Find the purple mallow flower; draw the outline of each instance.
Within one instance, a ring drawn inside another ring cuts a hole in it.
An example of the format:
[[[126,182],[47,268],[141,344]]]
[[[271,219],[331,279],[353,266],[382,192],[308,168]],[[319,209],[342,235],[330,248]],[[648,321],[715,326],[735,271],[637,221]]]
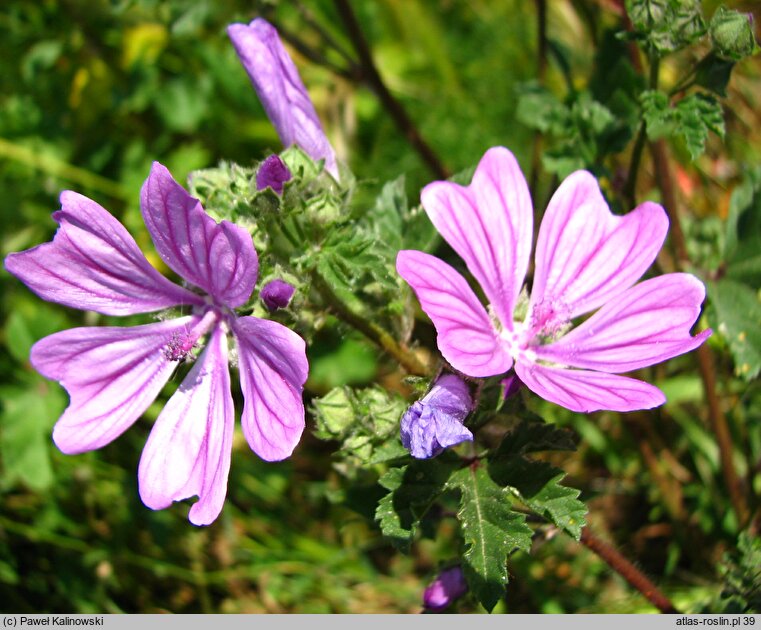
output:
[[[462,424],[472,409],[472,401],[467,384],[457,376],[449,374],[439,378],[428,393],[420,400],[415,402],[404,414],[401,421],[400,435],[403,446],[409,450],[413,457],[421,459],[429,458],[438,454],[445,448],[473,439],[473,434]]]
[[[260,293],[260,297],[267,308],[270,312],[287,307],[295,291],[294,287],[288,283],[280,279],[276,279],[265,284]]]
[[[127,230],[100,205],[70,190],[61,194],[61,210],[52,215],[60,225],[53,241],[6,257],[5,267],[45,300],[113,316],[145,313],[173,307],[189,307],[190,315],[137,327],[85,327],[58,332],[37,342],[31,350],[31,363],[43,376],[60,382],[70,395],[70,404],[54,427],[53,438],[60,450],[70,455],[99,448],[117,438],[145,412],[180,362],[194,358],[194,351],[208,335],[206,346],[155,422],[141,457],[138,474],[140,497],[149,508],[162,509],[177,501],[196,495],[200,498],[190,509],[189,520],[198,526],[214,522],[222,508],[226,493],[233,437],[234,411],[228,364],[228,333],[235,339],[243,397],[242,428],[251,449],[269,462],[289,457],[298,442],[305,424],[302,390],[308,371],[304,341],[294,332],[275,322],[235,314],[233,310],[247,302],[257,280],[258,262],[250,234],[228,221],[215,222],[195,199],[176,183],[165,167],[155,162],[141,193],[142,214],[159,255],[193,290],[178,286],[162,276],[148,262]]]
[[[262,18],[257,18],[247,25],[238,23],[228,26],[227,32],[246,71],[250,78],[268,117],[274,126],[284,146],[288,147],[294,144],[300,147],[314,160],[325,159],[325,169],[335,178],[339,177],[334,151],[324,133],[316,112],[296,67],[282,43],[275,27]]]
[[[461,257],[490,302],[486,310],[461,274],[440,259],[419,251],[406,250],[398,253],[397,270],[413,289],[437,329],[439,350],[454,368],[472,377],[486,377],[506,373],[512,366],[524,385],[545,399],[580,413],[603,409],[623,411],[651,408],[665,403],[664,394],[653,385],[617,374],[638,369],[695,349],[712,333],[708,329],[691,338],[690,329],[698,317],[706,289],[695,276],[675,272],[634,284],[654,260],[666,236],[668,221],[662,206],[647,201],[625,216],[612,215],[592,174],[579,170],[565,179],[549,203],[538,234],[532,290],[525,318],[516,322],[515,310],[530,257],[533,228],[533,211],[528,187],[514,156],[504,147],[495,147],[485,153],[468,187],[441,181],[427,185],[422,193],[422,204],[437,230]],[[570,321],[596,310],[593,315],[568,333]]]
[[[272,188],[277,194],[282,194],[285,182],[289,181],[292,175],[287,166],[279,156],[275,155],[270,155],[260,165],[256,175],[256,185],[258,192],[268,187]]]
[[[454,566],[443,570],[434,581],[425,589],[423,597],[423,606],[428,611],[435,612],[439,612],[447,608],[451,603],[465,594],[469,589],[462,570],[459,566]]]

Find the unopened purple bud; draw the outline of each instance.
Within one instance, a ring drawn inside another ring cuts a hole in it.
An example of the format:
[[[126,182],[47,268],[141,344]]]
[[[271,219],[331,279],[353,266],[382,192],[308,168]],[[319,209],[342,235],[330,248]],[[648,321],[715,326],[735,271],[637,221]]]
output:
[[[513,374],[501,380],[501,384],[504,388],[503,393],[503,399],[508,399],[519,391],[523,384],[519,377],[515,374]]]
[[[467,384],[457,376],[449,374],[439,378],[425,397],[415,402],[405,413],[401,421],[400,433],[402,443],[415,458],[424,459],[437,455],[445,448],[473,439],[473,434],[462,424],[472,409],[472,401]]]
[[[258,192],[268,187],[272,188],[277,194],[282,194],[285,182],[291,179],[292,175],[287,166],[279,156],[275,155],[271,155],[263,161],[258,170],[256,176],[256,185]]]
[[[423,597],[423,605],[426,610],[434,612],[438,612],[443,610],[449,606],[452,602],[463,595],[469,590],[462,570],[459,566],[455,566],[442,571],[433,583],[432,583],[425,589]]]
[[[281,308],[287,307],[295,291],[294,287],[288,283],[280,279],[276,279],[266,283],[259,294],[266,307],[271,312]]]

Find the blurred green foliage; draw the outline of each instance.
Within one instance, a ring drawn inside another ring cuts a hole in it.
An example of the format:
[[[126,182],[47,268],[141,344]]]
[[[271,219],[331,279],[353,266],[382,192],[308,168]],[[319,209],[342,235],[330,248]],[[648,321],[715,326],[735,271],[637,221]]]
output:
[[[112,320],[43,303],[3,271],[1,312],[4,352],[0,354],[0,598],[4,612],[418,612],[423,589],[442,565],[489,540],[462,539],[455,522],[469,523],[471,503],[462,496],[505,494],[493,477],[512,473],[516,463],[547,469],[547,485],[520,493],[551,521],[528,527],[523,514],[492,502],[494,525],[509,537],[478,574],[508,575],[499,558],[512,551],[506,594],[485,585],[478,597],[499,612],[646,612],[653,608],[575,540],[579,523],[552,521],[558,501],[583,516],[575,487],[590,509],[588,521],[635,559],[684,611],[723,611],[731,605],[758,610],[758,531],[742,532],[724,486],[721,461],[693,359],[689,355],[649,369],[642,375],[662,388],[670,401],[654,413],[581,416],[520,393],[533,412],[579,435],[578,450],[526,459],[517,441],[501,447],[495,433],[493,447],[504,451],[502,471],[444,470],[427,488],[432,498],[445,490],[431,520],[417,498],[400,493],[406,520],[392,504],[408,469],[386,466],[401,457],[393,424],[415,392],[393,363],[330,315],[302,324],[311,327],[308,431],[293,457],[284,463],[261,463],[236,434],[228,499],[220,519],[208,529],[193,528],[185,518],[186,504],[153,513],[139,502],[135,472],[142,446],[167,394],[126,434],[101,451],[70,457],[57,452],[50,439],[51,428],[67,402],[64,390],[40,377],[27,362],[30,344],[53,331]],[[557,177],[579,167],[594,170],[615,207],[639,122],[646,121],[648,136],[676,138],[674,167],[694,270],[707,280],[720,403],[730,423],[734,461],[754,511],[761,491],[761,308],[758,277],[759,175],[761,136],[761,64],[729,55],[722,25],[711,21],[719,2],[671,2],[655,26],[634,12],[632,40],[642,42],[661,63],[662,90],[640,100],[647,83],[621,36],[624,3],[580,0],[549,3],[546,69],[538,80],[536,2],[385,0],[356,6],[381,74],[447,167],[463,179],[487,147],[509,146],[533,180],[535,204],[540,213]],[[262,13],[318,51],[324,41],[293,2],[106,0],[7,0],[0,11],[0,162],[2,255],[49,240],[60,189],[72,188],[97,200],[123,221],[145,251],[152,251],[139,214],[138,191],[154,159],[163,162],[180,182],[195,170],[194,189],[201,197],[208,179],[242,177],[229,163],[248,169],[268,153],[282,149],[225,35],[225,25]],[[403,246],[447,253],[416,204],[420,187],[433,178],[371,91],[302,56],[294,55],[329,137],[360,183],[340,240],[316,266],[350,302],[356,293],[379,302],[397,285],[391,271],[378,275],[377,258]],[[385,315],[399,337],[408,337],[415,321],[418,338],[434,349],[432,329],[400,299],[388,301]],[[308,2],[309,14],[343,49],[352,50],[331,1]],[[693,66],[700,94],[669,100]],[[656,198],[653,167],[645,163],[639,188],[641,198]],[[485,612],[471,593],[458,604],[458,612]],[[245,190],[241,207],[279,202],[264,194],[251,200]],[[366,267],[365,283],[344,272],[350,263]],[[339,407],[363,422],[335,424]],[[340,65],[341,55],[330,48],[326,59]],[[749,11],[753,3],[731,2],[731,8]],[[657,264],[669,271],[675,263],[666,256]],[[554,449],[570,450],[556,434]],[[394,542],[410,550],[409,555],[395,553]],[[376,472],[359,474],[358,461]],[[707,22],[693,13],[700,4]],[[721,36],[721,51],[710,47]]]

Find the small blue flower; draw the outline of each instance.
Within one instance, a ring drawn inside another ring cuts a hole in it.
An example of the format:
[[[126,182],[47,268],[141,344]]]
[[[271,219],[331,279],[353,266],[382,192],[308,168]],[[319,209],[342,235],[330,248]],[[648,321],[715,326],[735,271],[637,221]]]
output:
[[[439,378],[425,397],[417,401],[407,410],[402,418],[400,431],[402,443],[415,458],[424,459],[438,455],[443,449],[474,438],[472,433],[463,425],[463,421],[472,410],[472,401],[468,387],[462,379],[450,374]]]

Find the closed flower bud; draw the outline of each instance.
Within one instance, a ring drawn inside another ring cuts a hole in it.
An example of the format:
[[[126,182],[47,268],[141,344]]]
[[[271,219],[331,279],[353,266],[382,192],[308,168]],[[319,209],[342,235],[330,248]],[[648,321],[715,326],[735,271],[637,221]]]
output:
[[[425,589],[423,597],[423,605],[426,611],[435,612],[439,612],[445,609],[454,601],[466,593],[468,589],[462,570],[459,566],[454,566],[442,571],[433,583],[432,583]]]
[[[276,279],[265,284],[261,291],[260,296],[266,307],[270,312],[287,307],[295,291],[294,287],[288,283],[280,279]]]
[[[714,48],[718,55],[724,58],[737,61],[753,54],[756,48],[753,19],[752,15],[720,7],[716,12],[711,20],[709,29]]]
[[[268,187],[272,188],[277,194],[282,194],[285,182],[291,179],[292,175],[287,166],[279,156],[275,155],[271,155],[264,160],[257,171],[256,178],[256,185],[258,192]]]

